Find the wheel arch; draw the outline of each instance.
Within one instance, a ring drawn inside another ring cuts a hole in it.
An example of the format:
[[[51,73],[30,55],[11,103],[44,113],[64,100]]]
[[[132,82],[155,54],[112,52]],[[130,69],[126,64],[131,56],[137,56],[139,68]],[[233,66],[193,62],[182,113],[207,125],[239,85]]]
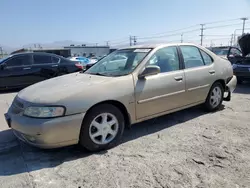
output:
[[[226,85],[225,80],[221,79],[219,79],[215,81],[212,85],[214,85],[215,83],[219,83],[223,86],[224,92],[226,89]],[[212,87],[212,86],[211,85],[211,87]]]
[[[131,125],[131,119],[130,114],[129,114],[127,109],[124,104],[116,100],[105,100],[107,101],[103,101],[95,104],[89,108],[86,112],[85,116],[95,107],[102,104],[110,104],[116,107],[121,111],[124,116],[125,124],[126,127],[130,127]],[[84,122],[84,119],[83,120]]]

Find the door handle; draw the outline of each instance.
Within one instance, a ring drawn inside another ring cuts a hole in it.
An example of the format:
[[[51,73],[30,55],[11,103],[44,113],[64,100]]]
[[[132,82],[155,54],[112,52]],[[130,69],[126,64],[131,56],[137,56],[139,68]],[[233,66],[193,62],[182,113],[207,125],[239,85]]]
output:
[[[211,74],[215,74],[215,70],[210,70],[209,73]]]
[[[182,76],[178,76],[176,77],[173,78],[177,81],[179,81],[183,80],[183,77]]]
[[[30,67],[24,67],[23,70],[30,70],[32,68]]]
[[[52,67],[58,67],[58,65],[52,65]]]

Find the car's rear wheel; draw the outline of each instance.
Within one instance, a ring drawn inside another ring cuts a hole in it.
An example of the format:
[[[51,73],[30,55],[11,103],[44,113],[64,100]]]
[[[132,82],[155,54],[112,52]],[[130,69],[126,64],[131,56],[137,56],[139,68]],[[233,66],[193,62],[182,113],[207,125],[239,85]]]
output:
[[[224,89],[221,83],[217,82],[213,84],[210,90],[205,103],[205,107],[207,111],[215,111],[219,109],[223,101],[224,91]]]
[[[114,147],[118,142],[120,140],[124,130],[125,120],[124,122],[124,117],[120,110],[116,107],[114,105],[108,104],[102,104],[93,108],[89,111],[84,119],[81,130],[80,137],[80,144],[88,150],[92,151],[96,151],[105,150]]]

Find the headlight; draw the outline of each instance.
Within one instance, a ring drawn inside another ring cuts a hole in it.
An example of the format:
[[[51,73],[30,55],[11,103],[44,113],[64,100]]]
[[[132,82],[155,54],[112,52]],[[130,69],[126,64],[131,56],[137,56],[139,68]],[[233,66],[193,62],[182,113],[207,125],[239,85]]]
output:
[[[63,107],[29,107],[25,109],[24,114],[25,115],[30,117],[45,118],[49,118],[63,116],[65,113],[65,108]]]
[[[232,69],[233,69],[237,68],[237,64],[232,64]]]

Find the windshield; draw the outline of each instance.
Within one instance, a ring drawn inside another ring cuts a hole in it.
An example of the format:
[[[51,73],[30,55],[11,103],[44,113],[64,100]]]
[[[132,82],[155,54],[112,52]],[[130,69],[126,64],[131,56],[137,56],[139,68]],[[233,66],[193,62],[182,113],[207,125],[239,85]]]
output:
[[[228,53],[228,49],[213,49],[213,52],[217,55],[227,55]]]
[[[152,49],[125,49],[121,50],[118,50],[112,53],[100,60],[93,66],[84,73],[90,74],[93,74],[107,76],[121,76],[125,75],[130,74],[145,57],[151,50]]]

